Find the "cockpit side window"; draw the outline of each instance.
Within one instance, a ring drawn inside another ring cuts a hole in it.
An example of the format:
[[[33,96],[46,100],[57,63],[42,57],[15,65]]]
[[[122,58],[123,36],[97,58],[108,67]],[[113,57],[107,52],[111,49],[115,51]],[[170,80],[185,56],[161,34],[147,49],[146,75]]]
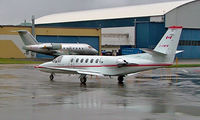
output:
[[[63,57],[64,56],[60,56],[56,58],[51,62],[56,63],[60,63]]]

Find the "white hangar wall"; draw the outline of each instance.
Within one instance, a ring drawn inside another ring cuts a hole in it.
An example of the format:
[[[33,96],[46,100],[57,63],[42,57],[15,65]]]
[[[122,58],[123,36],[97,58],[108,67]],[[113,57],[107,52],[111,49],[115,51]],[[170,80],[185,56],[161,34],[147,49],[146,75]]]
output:
[[[185,28],[200,28],[200,2],[199,0],[197,1],[190,2],[186,4],[176,8],[168,12],[165,16],[165,26],[167,27],[175,25],[182,26]]]

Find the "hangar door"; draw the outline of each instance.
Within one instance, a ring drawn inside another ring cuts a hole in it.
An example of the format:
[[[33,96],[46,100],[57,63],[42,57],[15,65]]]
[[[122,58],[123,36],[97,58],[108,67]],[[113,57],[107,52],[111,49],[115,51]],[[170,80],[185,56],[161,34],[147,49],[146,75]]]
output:
[[[111,28],[102,28],[102,45],[118,45],[116,46],[125,45],[135,45],[135,27],[115,27]]]
[[[99,50],[99,37],[87,36],[51,36],[41,35],[37,35],[37,37],[36,37],[38,41],[38,42],[45,43],[85,43],[90,45],[96,49],[97,50]],[[42,54],[37,53],[36,56],[38,58],[50,58],[53,56],[50,56]]]

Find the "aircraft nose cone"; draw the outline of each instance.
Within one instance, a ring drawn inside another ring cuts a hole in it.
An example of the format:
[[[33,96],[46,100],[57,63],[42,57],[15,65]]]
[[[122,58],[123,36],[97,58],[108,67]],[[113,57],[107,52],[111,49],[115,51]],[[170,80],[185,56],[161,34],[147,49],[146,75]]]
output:
[[[44,68],[51,62],[47,62],[36,66],[33,67],[39,69],[41,68]]]
[[[35,68],[39,68],[39,65],[35,66],[33,67]]]
[[[98,51],[95,49],[92,50],[94,54],[98,54]]]
[[[37,69],[39,68],[43,68],[42,64],[38,65],[33,67]]]

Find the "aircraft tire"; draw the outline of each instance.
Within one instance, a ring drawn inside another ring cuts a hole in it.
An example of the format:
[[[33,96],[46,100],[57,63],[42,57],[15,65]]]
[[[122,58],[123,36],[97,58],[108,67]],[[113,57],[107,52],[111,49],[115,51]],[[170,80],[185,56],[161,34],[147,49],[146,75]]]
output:
[[[80,82],[85,84],[87,80],[86,77],[82,77],[81,79],[80,77]]]
[[[118,79],[118,83],[123,83],[124,79],[124,76],[119,76]]]
[[[49,77],[52,82],[54,78],[54,75],[52,73]]]

